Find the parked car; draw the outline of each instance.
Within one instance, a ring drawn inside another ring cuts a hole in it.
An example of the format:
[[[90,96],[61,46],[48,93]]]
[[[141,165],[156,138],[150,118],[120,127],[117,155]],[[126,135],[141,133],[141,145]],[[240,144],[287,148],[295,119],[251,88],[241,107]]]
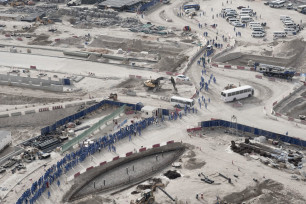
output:
[[[238,9],[247,8],[243,6],[238,6],[237,9]]]
[[[207,45],[206,50],[213,50],[213,46],[211,45]]]
[[[184,75],[179,75],[178,74],[177,79],[184,81],[189,81],[189,77],[188,77]]]
[[[269,2],[264,2],[264,5],[269,5]]]
[[[291,10],[292,8],[293,10],[293,5],[294,4],[290,3],[287,5],[287,9]]]
[[[5,171],[6,173],[6,169],[2,168],[0,168],[0,174],[4,173]]]

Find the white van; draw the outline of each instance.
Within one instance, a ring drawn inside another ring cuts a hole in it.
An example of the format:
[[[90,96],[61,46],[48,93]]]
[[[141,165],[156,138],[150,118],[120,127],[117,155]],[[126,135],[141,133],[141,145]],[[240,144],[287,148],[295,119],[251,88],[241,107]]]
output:
[[[233,17],[237,16],[237,13],[231,12],[229,12],[225,14],[226,17],[230,17],[229,16]]]
[[[227,21],[231,24],[234,22],[239,22],[239,19],[233,18],[232,18]]]
[[[265,32],[263,27],[252,27],[251,29],[254,31],[258,31]]]
[[[259,22],[250,22],[249,25],[250,28],[255,27],[261,27],[261,23]]]
[[[264,37],[265,35],[266,34],[260,31],[253,31],[251,35],[253,37]]]
[[[288,16],[284,15],[280,15],[280,20],[283,21],[286,19],[292,19]]]
[[[252,16],[253,14],[253,12],[249,11],[242,11],[238,14],[241,16],[242,15],[247,15]]]
[[[285,31],[277,31],[273,32],[273,37],[286,37],[287,35]]]
[[[186,9],[183,11],[187,14],[194,12],[196,12],[196,9],[194,8],[189,8],[191,9]]]
[[[241,23],[247,23],[253,21],[253,19],[249,16],[242,16],[241,19]]]
[[[293,22],[285,22],[284,25],[286,28],[295,28],[296,26],[297,25]]]
[[[297,33],[296,29],[292,28],[284,28],[284,32],[285,31],[287,35],[296,35]]]
[[[244,11],[252,12],[253,14],[253,9],[249,8],[243,8],[241,9],[242,13]]]
[[[220,11],[223,13],[225,13],[229,11],[236,11],[234,9],[230,8],[225,8]]]

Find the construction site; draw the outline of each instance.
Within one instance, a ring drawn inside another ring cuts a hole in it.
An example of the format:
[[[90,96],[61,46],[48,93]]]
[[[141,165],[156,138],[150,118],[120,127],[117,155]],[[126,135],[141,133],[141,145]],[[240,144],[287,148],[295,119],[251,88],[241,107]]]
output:
[[[47,1],[1,0],[0,5],[0,203],[11,204],[57,203],[86,204],[159,204],[173,203],[180,204],[213,203],[217,204],[306,203],[306,41],[306,6],[304,1],[224,0],[187,1],[173,0],[51,0]]]

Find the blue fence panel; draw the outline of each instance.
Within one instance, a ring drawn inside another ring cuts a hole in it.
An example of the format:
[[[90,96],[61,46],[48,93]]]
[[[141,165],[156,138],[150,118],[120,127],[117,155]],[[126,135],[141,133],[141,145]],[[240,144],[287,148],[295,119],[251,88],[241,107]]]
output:
[[[240,131],[244,131],[245,126],[240,124],[237,124],[237,129]]]
[[[162,115],[169,115],[169,110],[167,109],[162,109]]]
[[[140,105],[136,105],[136,110],[139,111],[141,110],[142,106]],[[169,116],[169,113],[168,114]]]
[[[49,133],[49,127],[44,127],[46,128],[42,128],[41,131],[41,135],[47,135],[45,134]]]
[[[219,121],[219,125],[225,127],[230,127],[230,122],[229,121],[219,120],[217,121]]]
[[[252,132],[256,135],[259,135],[260,133],[259,134],[259,129],[258,128],[254,128],[254,132]]]
[[[161,1],[159,0],[153,0],[148,3],[142,5],[139,10],[142,12],[148,9],[152,6]]]
[[[244,126],[244,130],[242,131],[246,132],[250,132],[248,133],[252,132],[253,128],[249,126]]]

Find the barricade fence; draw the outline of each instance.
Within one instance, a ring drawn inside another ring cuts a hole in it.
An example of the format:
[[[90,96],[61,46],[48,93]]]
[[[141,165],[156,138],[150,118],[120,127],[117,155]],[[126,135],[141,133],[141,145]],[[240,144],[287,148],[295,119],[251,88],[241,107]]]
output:
[[[83,146],[79,149],[67,154],[55,164],[46,170],[45,174],[40,177],[37,181],[33,181],[32,186],[25,191],[17,201],[16,204],[32,203],[36,202],[47,189],[53,183],[57,182],[57,185],[60,186],[59,178],[62,174],[66,174],[77,165],[82,162],[88,157],[89,157],[97,152],[100,152],[101,148],[108,148],[108,150],[116,152],[116,148],[113,144],[118,141],[127,137],[131,137],[137,130],[141,135],[141,131],[150,125],[154,123],[154,117],[150,117],[138,122],[132,124],[126,127],[121,129],[116,133],[101,137],[88,146]],[[80,176],[80,172],[79,172],[75,174],[74,173],[74,177]],[[88,171],[94,167],[90,167],[85,170]],[[112,159],[115,160],[119,159],[119,156]],[[107,162],[103,162],[99,164],[102,165]],[[144,152],[147,149],[143,149]]]
[[[57,128],[64,125],[69,122],[72,122],[100,108],[104,105],[109,104],[107,105],[121,106],[125,105],[133,110],[140,111],[142,107],[141,105],[124,103],[115,101],[107,100],[102,100],[102,101],[83,110],[70,116],[68,116],[58,121],[51,125],[41,129],[41,135],[45,135],[50,133],[56,130],[56,128]]]
[[[218,127],[233,128],[243,132],[250,133],[259,136],[264,136],[269,139],[273,139],[277,140],[291,144],[299,146],[306,147],[306,141],[298,138],[291,137],[284,135],[272,132],[257,128],[244,125],[238,123],[234,123],[229,121],[221,120],[213,120],[209,121],[205,121],[201,122],[201,128]]]

